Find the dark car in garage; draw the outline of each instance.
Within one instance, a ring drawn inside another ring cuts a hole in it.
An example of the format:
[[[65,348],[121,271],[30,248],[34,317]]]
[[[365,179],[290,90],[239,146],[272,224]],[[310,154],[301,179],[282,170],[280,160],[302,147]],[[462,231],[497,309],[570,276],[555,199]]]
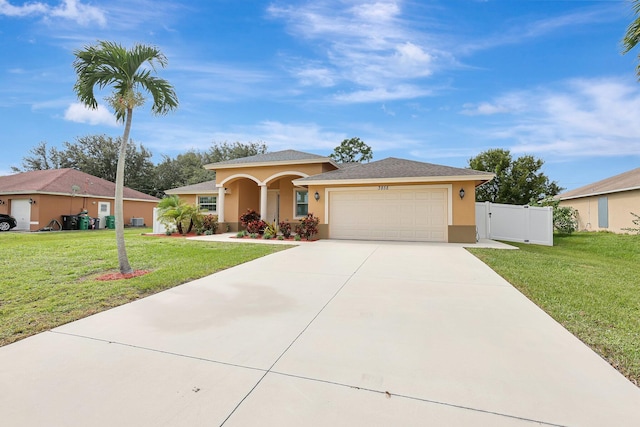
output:
[[[4,214],[0,214],[0,232],[3,231],[8,231],[17,226],[17,224],[16,220],[12,216]]]

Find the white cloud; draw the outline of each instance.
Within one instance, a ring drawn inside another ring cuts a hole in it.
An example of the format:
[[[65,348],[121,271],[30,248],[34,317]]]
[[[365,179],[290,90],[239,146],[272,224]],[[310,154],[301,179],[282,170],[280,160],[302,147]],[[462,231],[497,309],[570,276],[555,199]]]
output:
[[[109,110],[98,104],[98,108],[94,110],[89,109],[80,103],[74,103],[69,106],[65,112],[64,117],[65,120],[79,123],[87,123],[91,125],[99,125],[118,126],[114,115]]]
[[[414,30],[414,24],[403,16],[401,1],[355,2],[342,2],[331,0],[325,0],[294,6],[269,6],[268,11],[272,17],[284,20],[290,32],[299,39],[309,41],[318,52],[308,68],[291,67],[290,71],[302,85],[316,85],[322,87],[348,85],[348,91],[332,97],[334,101],[346,103],[353,102],[368,102],[414,98],[416,93],[430,92],[426,89],[401,91],[397,87],[417,86],[416,80],[430,76],[438,69],[455,62],[450,54],[438,48],[425,32]]]
[[[506,140],[514,153],[529,153],[554,154],[564,157],[640,155],[640,120],[640,89],[635,81],[619,78],[602,78],[598,79],[576,79],[564,82],[554,87],[539,88],[505,95],[502,99],[509,99],[517,108],[508,107],[499,101],[486,103],[485,114],[500,112],[511,113],[505,118],[505,125],[493,126],[482,137],[487,140]],[[480,103],[473,110],[477,115],[485,103]],[[470,108],[462,111],[469,115]]]
[[[0,15],[16,17],[37,16],[41,16],[46,19],[57,18],[61,18],[69,20],[85,26],[95,23],[103,27],[106,25],[106,16],[102,9],[94,6],[84,4],[79,0],[62,0],[58,6],[51,6],[42,2],[36,2],[26,3],[21,6],[15,6],[9,3],[8,0],[0,0]]]

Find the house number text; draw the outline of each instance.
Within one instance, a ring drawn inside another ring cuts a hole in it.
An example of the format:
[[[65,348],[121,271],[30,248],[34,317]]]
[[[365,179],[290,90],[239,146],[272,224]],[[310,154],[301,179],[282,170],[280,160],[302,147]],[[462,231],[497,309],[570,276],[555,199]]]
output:
[[[383,186],[378,186],[378,190],[388,190],[389,188],[389,186],[385,186],[387,185]]]

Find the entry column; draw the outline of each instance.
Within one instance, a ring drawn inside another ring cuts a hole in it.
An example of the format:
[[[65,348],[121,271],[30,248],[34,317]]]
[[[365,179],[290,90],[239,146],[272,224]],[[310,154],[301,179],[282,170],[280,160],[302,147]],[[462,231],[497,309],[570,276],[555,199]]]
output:
[[[268,195],[267,186],[266,184],[262,184],[261,186],[260,184],[260,215],[262,220],[266,220],[267,210],[267,201]]]
[[[225,222],[224,213],[225,190],[224,185],[218,188],[218,193],[217,204],[216,208],[218,215],[218,222],[223,223],[221,222]]]

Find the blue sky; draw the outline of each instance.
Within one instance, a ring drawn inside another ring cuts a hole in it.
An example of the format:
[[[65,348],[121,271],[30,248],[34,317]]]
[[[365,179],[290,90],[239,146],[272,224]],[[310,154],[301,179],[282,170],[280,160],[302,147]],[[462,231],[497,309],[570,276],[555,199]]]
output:
[[[307,1],[197,0],[28,1],[0,0],[0,151],[0,174],[7,174],[42,140],[52,147],[85,135],[104,134],[116,137],[123,133],[104,103],[98,111],[88,111],[79,104],[74,95],[73,51],[100,40],[114,41],[129,47],[137,42],[158,46],[169,59],[168,67],[158,73],[174,85],[180,101],[179,110],[164,117],[151,116],[148,104],[135,111],[131,138],[151,150],[157,163],[163,154],[173,156],[190,149],[206,149],[215,141],[264,141],[272,151],[289,148],[326,155],[345,138],[359,137],[373,148],[375,160],[393,156],[465,168],[469,158],[489,148],[507,148],[515,155],[532,154],[545,160],[544,172],[567,190],[640,166],[640,86],[635,77],[636,52],[621,56],[620,40],[633,17],[630,1],[530,0],[311,0]]]

